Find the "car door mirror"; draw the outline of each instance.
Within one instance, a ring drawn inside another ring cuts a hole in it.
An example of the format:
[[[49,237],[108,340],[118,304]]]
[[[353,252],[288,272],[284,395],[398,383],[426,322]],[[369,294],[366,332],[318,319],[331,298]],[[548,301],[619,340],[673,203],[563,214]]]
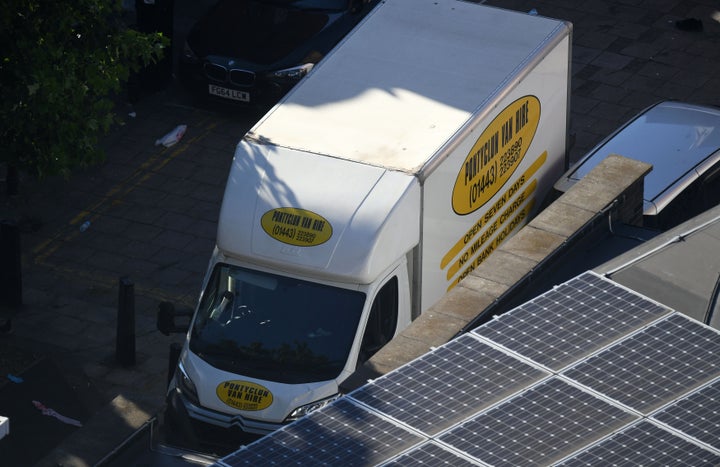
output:
[[[162,334],[167,335],[171,333],[185,333],[189,328],[189,322],[183,326],[175,324],[175,317],[192,317],[192,311],[183,311],[179,312],[175,310],[174,304],[170,302],[161,302],[158,307],[156,324],[157,328]]]

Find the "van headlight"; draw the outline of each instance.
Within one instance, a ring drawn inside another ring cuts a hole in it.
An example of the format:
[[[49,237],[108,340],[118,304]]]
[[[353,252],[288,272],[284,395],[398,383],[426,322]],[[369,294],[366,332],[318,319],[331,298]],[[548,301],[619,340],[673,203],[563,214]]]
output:
[[[199,400],[196,388],[193,382],[183,367],[182,363],[178,363],[177,379],[178,389],[187,400],[196,405],[199,405]]]
[[[313,63],[307,63],[302,65],[285,69],[279,70],[269,73],[269,77],[274,80],[281,81],[286,81],[293,82],[298,81],[310,72],[314,65]]]
[[[339,398],[340,394],[333,395],[335,396],[304,405],[293,410],[290,414],[284,421],[284,423],[288,423],[296,420],[314,411],[322,408],[326,406]]]

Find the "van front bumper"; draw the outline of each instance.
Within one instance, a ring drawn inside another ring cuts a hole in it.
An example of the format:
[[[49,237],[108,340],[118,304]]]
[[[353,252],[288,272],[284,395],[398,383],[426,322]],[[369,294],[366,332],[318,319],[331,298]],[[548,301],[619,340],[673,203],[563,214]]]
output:
[[[284,426],[282,423],[270,423],[244,417],[240,415],[230,415],[193,404],[185,398],[179,390],[175,389],[168,396],[167,410],[173,410],[176,412],[183,412],[183,409],[190,422],[197,421],[227,429],[238,429],[246,433],[257,435],[263,435],[268,434]],[[176,414],[182,417],[183,413]],[[181,405],[182,409],[177,410]]]

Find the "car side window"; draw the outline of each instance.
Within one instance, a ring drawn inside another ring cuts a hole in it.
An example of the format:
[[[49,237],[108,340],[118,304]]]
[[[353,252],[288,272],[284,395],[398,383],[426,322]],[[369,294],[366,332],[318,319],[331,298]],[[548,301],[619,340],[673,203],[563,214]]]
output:
[[[665,231],[686,221],[719,204],[720,204],[720,166],[712,170],[707,172],[680,193],[669,205],[665,207],[657,217],[656,221],[656,225],[650,225]]]
[[[700,206],[697,205],[701,201],[698,196],[699,181],[695,181],[680,194],[662,211],[660,221],[660,226],[662,230],[666,230],[676,226],[701,212]]]
[[[702,185],[702,192],[705,209],[706,210],[720,204],[720,164],[712,170],[704,175]]]
[[[388,342],[393,338],[396,329],[398,317],[398,281],[397,277],[392,277],[380,290],[374,300],[363,337],[358,360],[358,367],[366,361]]]

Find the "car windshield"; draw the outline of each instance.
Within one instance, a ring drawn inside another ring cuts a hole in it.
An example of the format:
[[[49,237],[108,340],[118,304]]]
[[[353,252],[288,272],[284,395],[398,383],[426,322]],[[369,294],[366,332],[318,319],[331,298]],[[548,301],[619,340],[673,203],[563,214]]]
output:
[[[215,268],[204,293],[193,325],[190,342],[190,349],[208,363],[217,368],[244,376],[292,384],[329,380],[337,377],[345,366],[356,332],[365,299],[364,293],[223,264],[218,264]]]
[[[328,42],[320,34],[328,25],[333,15],[348,11],[349,5],[348,0],[258,0],[248,1],[220,0],[193,26],[187,37],[187,46],[195,55],[214,61],[223,57],[238,61],[232,66],[240,68],[256,65],[278,67],[295,65],[306,58],[314,47],[331,47],[333,42],[341,38],[336,37]],[[229,66],[221,60],[222,67]],[[338,34],[343,30],[337,30],[334,34]],[[293,63],[284,63],[285,59]]]

